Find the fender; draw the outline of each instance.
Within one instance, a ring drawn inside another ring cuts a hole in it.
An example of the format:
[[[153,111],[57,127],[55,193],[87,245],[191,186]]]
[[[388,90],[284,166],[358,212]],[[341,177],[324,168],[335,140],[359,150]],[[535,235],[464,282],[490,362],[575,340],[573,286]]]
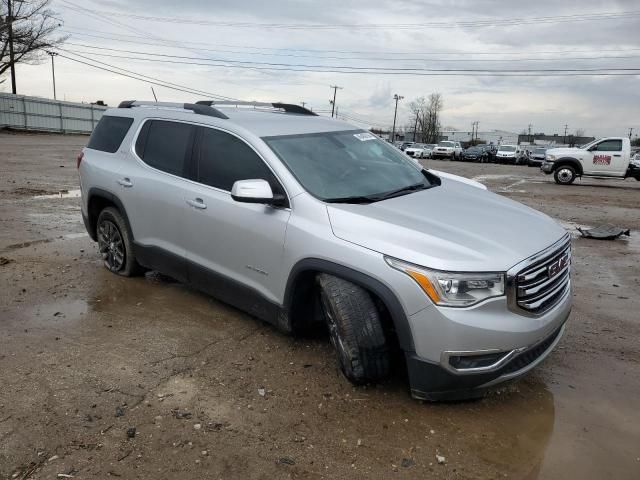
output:
[[[97,241],[96,228],[97,219],[99,212],[93,212],[91,208],[92,202],[98,198],[103,199],[110,203],[114,204],[118,209],[122,215],[133,240],[133,234],[126,211],[123,204],[119,198],[113,193],[103,189],[95,187],[91,187],[88,192],[88,218],[84,219],[87,230],[92,240]]]
[[[295,304],[296,290],[300,284],[304,282],[305,273],[314,272],[319,272],[331,274],[347,280],[368,290],[378,297],[384,304],[390,314],[400,346],[406,352],[414,352],[415,348],[408,319],[400,302],[396,296],[386,285],[368,275],[348,267],[325,260],[316,258],[309,258],[298,261],[292,268],[288,278],[284,298],[284,311],[288,313],[297,311]]]
[[[580,176],[583,175],[583,169],[582,165],[578,159],[571,157],[562,157],[554,162],[553,172],[558,168],[563,165],[569,165],[575,168],[576,172],[576,175]]]

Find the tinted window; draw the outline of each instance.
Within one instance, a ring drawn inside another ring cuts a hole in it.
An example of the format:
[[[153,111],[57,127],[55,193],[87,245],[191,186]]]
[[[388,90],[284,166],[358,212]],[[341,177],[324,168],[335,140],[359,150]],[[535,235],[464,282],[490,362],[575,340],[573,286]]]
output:
[[[88,148],[110,153],[115,153],[120,146],[129,129],[133,122],[132,118],[113,116],[103,116],[96,126],[92,133],[88,143]]]
[[[622,151],[622,140],[605,140],[597,145],[594,150],[601,151]]]
[[[283,194],[285,193],[273,174],[260,157],[244,142],[234,136],[221,131],[210,128],[203,128],[200,150],[198,155],[197,178],[198,182],[227,191],[231,191],[233,185],[237,180],[258,179],[263,179],[269,182],[274,193]]]
[[[190,152],[195,127],[189,124],[167,121],[153,120],[146,123],[136,143],[136,151],[143,161],[149,165],[165,172],[180,176],[184,176],[186,158]]]

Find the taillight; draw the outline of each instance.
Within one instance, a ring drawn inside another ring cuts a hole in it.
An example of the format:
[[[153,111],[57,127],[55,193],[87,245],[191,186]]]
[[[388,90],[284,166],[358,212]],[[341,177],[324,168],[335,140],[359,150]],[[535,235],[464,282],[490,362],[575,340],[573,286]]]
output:
[[[84,152],[81,151],[78,155],[77,158],[77,168],[79,169],[81,162],[84,156]]]

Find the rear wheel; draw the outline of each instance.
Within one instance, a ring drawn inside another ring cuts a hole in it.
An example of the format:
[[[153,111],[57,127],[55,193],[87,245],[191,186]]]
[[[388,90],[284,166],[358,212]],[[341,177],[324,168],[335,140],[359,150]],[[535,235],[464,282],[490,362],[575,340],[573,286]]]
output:
[[[126,223],[118,210],[112,207],[108,207],[100,212],[97,223],[97,235],[99,251],[103,259],[105,268],[116,274],[124,276],[134,276],[144,273],[144,269],[136,261],[133,251],[132,237],[127,228]]]
[[[567,185],[572,184],[576,177],[576,173],[575,170],[572,166],[568,165],[564,165],[557,168],[554,173],[554,179],[557,184]]]
[[[389,351],[381,323],[380,314],[372,298],[366,290],[345,280],[326,274],[319,274],[318,279],[321,307],[340,366],[345,376],[352,382],[356,384],[383,379],[389,374],[390,366]]]

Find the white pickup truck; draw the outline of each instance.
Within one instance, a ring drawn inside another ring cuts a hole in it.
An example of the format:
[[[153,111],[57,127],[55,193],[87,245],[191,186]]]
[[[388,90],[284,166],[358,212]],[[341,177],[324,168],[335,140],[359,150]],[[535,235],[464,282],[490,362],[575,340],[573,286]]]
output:
[[[576,177],[617,178],[634,178],[640,182],[640,166],[631,161],[630,139],[623,137],[605,137],[578,148],[557,148],[547,150],[545,160],[540,169],[547,174],[553,174],[556,183],[566,185],[572,184]]]

